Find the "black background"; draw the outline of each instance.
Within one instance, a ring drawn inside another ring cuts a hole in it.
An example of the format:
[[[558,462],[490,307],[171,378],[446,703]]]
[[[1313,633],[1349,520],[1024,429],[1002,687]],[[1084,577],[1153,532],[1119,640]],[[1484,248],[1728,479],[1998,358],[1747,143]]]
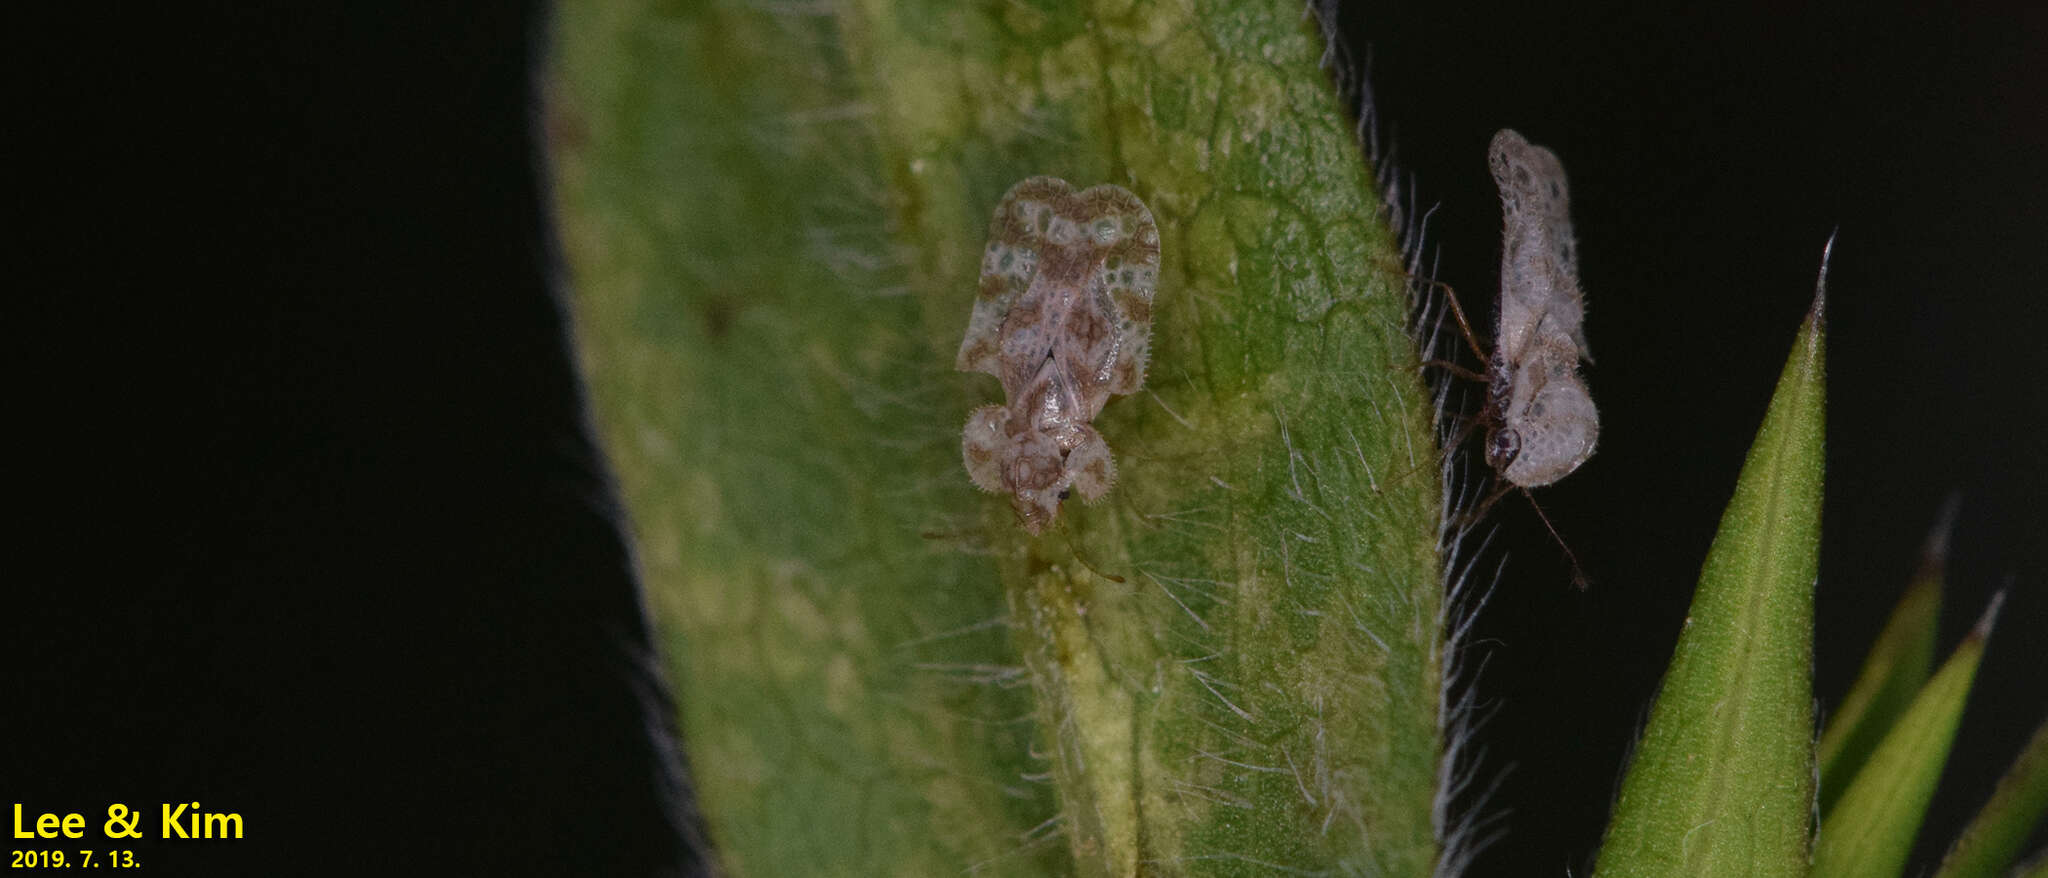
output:
[[[14,298],[46,322],[23,334],[30,419],[21,424],[25,571],[12,576],[8,681],[5,801],[88,818],[85,841],[12,847],[133,848],[149,874],[685,874],[694,872],[666,705],[606,476],[588,440],[562,314],[550,288],[552,247],[531,123],[543,31],[531,10],[507,6],[337,3],[136,8],[22,33],[16,82],[33,102],[13,130],[32,148],[14,167],[33,199],[19,204],[34,276]],[[244,816],[241,841],[106,841],[99,830],[110,802],[145,810],[142,831],[156,838],[158,803],[190,802]]]
[[[26,100],[11,137],[19,223],[17,457],[18,559],[9,606],[6,796],[35,810],[84,810],[96,830],[104,804],[199,800],[249,820],[245,842],[142,845],[153,871],[650,873],[689,860],[656,683],[604,472],[590,453],[550,276],[552,253],[529,133],[537,30],[530,10],[422,6],[250,8],[196,4],[145,21],[131,11],[23,31],[12,82]],[[1499,506],[1508,571],[1483,616],[1488,765],[1513,768],[1486,806],[1507,816],[1481,874],[1582,874],[1716,521],[1808,301],[1822,241],[1840,227],[1830,285],[1830,460],[1815,679],[1824,706],[1839,696],[1899,591],[1944,495],[1961,492],[1943,651],[2008,577],[2013,586],[1918,856],[1935,857],[2047,709],[2036,635],[2048,617],[2041,576],[2042,278],[2048,277],[2048,115],[2041,13],[1738,8],[1713,11],[1433,5],[1345,10],[1354,45],[1370,47],[1381,129],[1426,206],[1443,279],[1482,304],[1494,279],[1499,217],[1482,156],[1491,131],[1509,125],[1559,152],[1571,174],[1604,430],[1600,452],[1578,475],[1539,495],[1596,582],[1575,593],[1555,548],[1523,504]]]

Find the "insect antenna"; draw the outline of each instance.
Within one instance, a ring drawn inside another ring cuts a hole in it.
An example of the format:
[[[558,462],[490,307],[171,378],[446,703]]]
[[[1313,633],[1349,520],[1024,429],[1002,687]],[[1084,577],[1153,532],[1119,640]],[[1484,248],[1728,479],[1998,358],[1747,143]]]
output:
[[[1543,524],[1563,553],[1570,566],[1573,585],[1581,592],[1588,590],[1592,583],[1576,555],[1551,522],[1547,515],[1528,489],[1520,489],[1521,493],[1525,496]]]
[[[1511,492],[1518,492],[1526,499],[1570,565],[1573,585],[1580,591],[1587,591],[1593,583],[1574,552],[1548,517],[1544,510],[1534,497],[1532,491],[1501,480],[1496,482],[1496,486],[1486,497],[1458,517],[1465,526],[1476,525],[1500,498]]]
[[[1076,561],[1092,573],[1105,580],[1119,584],[1123,584],[1127,581],[1123,576],[1104,572],[1088,560],[1069,534],[1066,541],[1070,552]]]

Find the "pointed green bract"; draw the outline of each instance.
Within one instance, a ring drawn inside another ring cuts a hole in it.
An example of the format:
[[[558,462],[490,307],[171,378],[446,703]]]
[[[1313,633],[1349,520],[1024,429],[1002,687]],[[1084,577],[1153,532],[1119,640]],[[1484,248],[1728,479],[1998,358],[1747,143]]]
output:
[[[1623,786],[1596,865],[1597,876],[1800,876],[1805,870],[1812,794],[1811,634],[1812,596],[1819,546],[1825,412],[1823,298],[1817,294],[1814,309],[1802,327],[1707,557],[1690,614]]]
[[[1816,750],[1820,768],[1819,809],[1825,816],[1866,759],[1931,674],[1941,597],[1945,548],[1952,515],[1946,512],[1923,553],[1919,568],[1869,652],[1857,678],[1828,722]]]
[[[1999,600],[1994,599],[1992,608],[1897,720],[1824,820],[1815,843],[1811,875],[1815,878],[1863,878],[1900,875],[1952,744]]]
[[[1991,797],[1946,854],[1936,878],[2000,878],[2012,866],[2026,841],[2048,812],[2048,722],[2044,722],[2034,733],[2020,754],[1999,781]]]
[[[549,118],[581,346],[599,428],[627,498],[652,603],[675,666],[683,731],[701,805],[723,868],[738,876],[1323,872],[1423,876],[1434,866],[1442,628],[1436,540],[1441,492],[1431,406],[1419,378],[1400,256],[1321,58],[1325,43],[1299,2],[652,2],[604,0],[564,5]],[[1163,251],[1146,388],[1111,402],[1094,423],[1116,454],[1118,484],[1098,505],[1070,501],[1044,537],[1023,533],[1004,499],[976,492],[961,464],[961,426],[974,407],[1003,400],[995,380],[954,371],[996,200],[1016,181],[1039,174],[1130,188],[1155,214]]]

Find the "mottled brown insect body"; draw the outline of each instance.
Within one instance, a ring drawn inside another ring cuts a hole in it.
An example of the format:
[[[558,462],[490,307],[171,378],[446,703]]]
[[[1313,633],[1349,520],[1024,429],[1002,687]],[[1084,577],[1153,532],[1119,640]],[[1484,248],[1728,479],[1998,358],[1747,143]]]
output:
[[[1091,424],[1111,396],[1131,393],[1142,387],[1159,261],[1159,237],[1151,213],[1134,194],[1111,184],[1077,192],[1062,179],[1040,176],[1017,183],[995,210],[974,309],[955,364],[960,370],[985,372],[1001,380],[1008,402],[973,411],[964,430],[963,458],[973,482],[985,490],[1010,493],[1020,524],[1035,535],[1051,524],[1070,488],[1089,501],[1103,496],[1114,483],[1115,468],[1107,445]]]
[[[1583,329],[1584,310],[1564,170],[1550,150],[1530,144],[1518,133],[1505,129],[1494,135],[1488,160],[1502,200],[1504,226],[1498,323],[1488,369],[1488,403],[1482,418],[1490,430],[1486,446],[1488,463],[1507,481],[1522,488],[1544,487],[1572,473],[1592,455],[1597,441],[1599,416],[1577,367],[1587,350]]]

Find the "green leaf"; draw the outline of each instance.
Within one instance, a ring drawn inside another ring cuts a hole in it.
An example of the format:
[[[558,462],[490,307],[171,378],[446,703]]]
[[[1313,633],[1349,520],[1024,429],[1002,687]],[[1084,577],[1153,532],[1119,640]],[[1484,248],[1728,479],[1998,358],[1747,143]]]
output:
[[[1812,589],[1817,568],[1824,459],[1824,258],[1814,305],[1795,343],[1704,564],[1692,607],[1621,792],[1597,862],[1596,876],[1800,875],[1804,871],[1813,788],[1811,693]]]
[[[1823,822],[1816,840],[1811,875],[1815,878],[1856,878],[1900,875],[1940,775],[1962,715],[1988,633],[2004,596],[2001,592],[1966,639],[1922,690],[1887,734]]]
[[[2014,863],[2028,837],[2041,825],[2044,813],[2048,813],[2048,722],[2043,722],[1998,783],[1991,797],[1947,852],[1935,878],[1999,878]]]
[[[1891,725],[1906,708],[1931,674],[1948,538],[1954,520],[1955,500],[1951,498],[1926,542],[1917,572],[1869,651],[1859,675],[1824,730],[1816,751],[1820,769],[1820,813],[1826,814]]]
[[[1319,63],[1325,44],[1298,0],[1206,2],[603,2],[564,4],[549,118],[580,343],[600,432],[621,481],[679,692],[686,753],[722,867],[737,876],[1340,872],[1425,876],[1439,856],[1432,818],[1441,758],[1440,482],[1431,402],[1420,381],[1401,259],[1348,119]],[[960,427],[975,406],[1002,400],[996,382],[951,368],[969,315],[991,211],[1009,185],[1037,173],[1131,188],[1156,215],[1163,250],[1149,380],[1141,393],[1111,401],[1095,423],[1115,452],[1119,483],[1102,504],[1069,503],[1043,538],[1023,533],[1003,499],[977,493],[961,466]]]

